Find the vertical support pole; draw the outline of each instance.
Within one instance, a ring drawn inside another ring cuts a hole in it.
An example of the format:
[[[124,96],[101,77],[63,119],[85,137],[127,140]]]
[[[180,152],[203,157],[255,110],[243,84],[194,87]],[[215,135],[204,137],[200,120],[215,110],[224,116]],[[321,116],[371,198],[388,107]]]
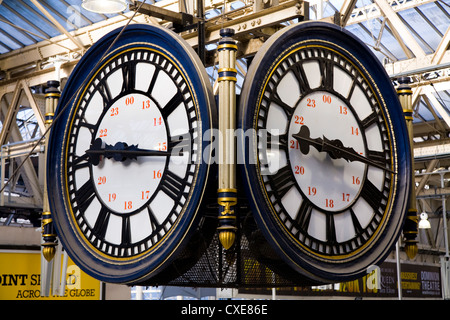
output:
[[[202,63],[205,65],[206,56],[205,49],[205,32],[204,11],[204,5],[203,0],[197,0],[197,17],[199,18],[198,25],[198,55]]]
[[[405,251],[409,259],[413,259],[416,255],[418,251],[417,243],[418,225],[418,220],[416,204],[415,183],[415,178],[413,144],[413,130],[412,123],[413,119],[412,114],[413,113],[412,106],[412,91],[409,85],[410,81],[410,77],[403,77],[398,79],[399,85],[397,89],[397,93],[404,112],[405,119],[409,136],[409,140],[411,151],[411,165],[412,169],[411,184],[412,183],[409,203],[409,207],[403,230],[403,234],[405,245]]]
[[[41,296],[48,296],[50,293],[50,283],[52,267],[51,266],[51,262],[55,255],[57,242],[56,234],[54,228],[49,206],[47,189],[46,168],[44,168],[44,192],[43,201],[42,226],[42,254],[47,262],[41,268],[41,273],[43,273],[41,283]],[[45,101],[45,125],[47,129],[51,126],[53,119],[55,110],[59,100],[60,94],[58,89],[59,85],[59,81],[48,81],[47,84],[50,87],[46,90]],[[46,163],[48,147],[48,137],[45,144],[44,158]]]
[[[400,300],[402,300],[402,290],[401,271],[400,250],[399,249],[399,241],[397,241],[396,244],[396,261],[397,279],[398,298]]]
[[[231,38],[234,34],[234,29],[222,29],[220,32],[221,38],[218,45],[219,65],[218,75],[219,93],[219,169],[218,184],[219,224],[218,228],[219,232],[219,239],[222,245],[226,250],[232,247],[235,241],[236,235],[236,210],[237,200],[236,177],[236,165],[234,133],[236,126],[236,105],[235,86],[237,79],[237,71],[235,67],[237,46],[235,41]]]

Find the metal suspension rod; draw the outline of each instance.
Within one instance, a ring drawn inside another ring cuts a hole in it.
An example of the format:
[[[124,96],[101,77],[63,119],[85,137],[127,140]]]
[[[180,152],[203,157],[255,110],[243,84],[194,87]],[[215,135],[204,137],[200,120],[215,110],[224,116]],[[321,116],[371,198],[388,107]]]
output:
[[[235,41],[231,38],[234,34],[234,29],[222,29],[220,33],[222,37],[218,44],[219,66],[218,74],[219,94],[219,174],[218,188],[219,220],[219,238],[222,245],[225,249],[231,248],[235,241],[236,235],[236,210],[237,200],[236,177],[236,164],[234,134],[236,126],[236,101],[235,90],[237,71],[235,67],[237,46]]]

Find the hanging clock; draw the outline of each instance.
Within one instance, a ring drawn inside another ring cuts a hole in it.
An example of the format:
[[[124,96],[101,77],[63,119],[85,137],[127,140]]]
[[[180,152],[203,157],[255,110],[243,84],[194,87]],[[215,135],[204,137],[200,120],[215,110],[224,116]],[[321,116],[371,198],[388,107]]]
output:
[[[410,152],[407,131],[401,107],[394,89],[382,66],[366,46],[348,32],[336,26],[320,22],[306,22],[287,27],[272,36],[257,53],[249,67],[241,95],[239,115],[239,124],[249,141],[240,141],[247,159],[242,168],[249,200],[252,204],[254,217],[266,240],[282,260],[306,279],[319,282],[343,281],[363,275],[369,266],[381,262],[391,250],[401,231],[408,200],[411,173]]]
[[[74,261],[89,274],[105,282],[128,283],[142,282],[157,274],[174,262],[198,230],[204,212],[200,209],[204,203],[211,174],[208,160],[211,155],[204,152],[203,140],[215,125],[216,120],[214,102],[208,78],[202,64],[193,49],[174,33],[160,27],[145,25],[131,25],[118,37],[120,29],[111,32],[96,43],[82,58],[69,78],[62,95],[57,112],[58,118],[55,122],[49,139],[48,182],[49,199],[59,239]]]

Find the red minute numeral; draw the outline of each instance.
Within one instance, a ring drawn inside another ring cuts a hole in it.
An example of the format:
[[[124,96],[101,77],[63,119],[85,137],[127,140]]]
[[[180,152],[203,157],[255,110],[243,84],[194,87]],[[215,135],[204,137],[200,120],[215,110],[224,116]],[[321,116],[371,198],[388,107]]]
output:
[[[304,117],[302,116],[295,115],[295,124],[305,125],[304,124]]]
[[[317,189],[314,187],[308,187],[308,195],[312,195],[313,196],[317,194]]]
[[[132,201],[125,201],[125,205],[124,208],[125,210],[130,209],[132,209]]]
[[[313,108],[317,107],[316,106],[316,103],[314,99],[312,99],[308,98],[307,101],[307,106]]]
[[[331,208],[335,207],[334,206],[334,200],[332,199],[326,199],[326,207]]]
[[[150,107],[150,101],[149,99],[144,101],[143,100],[143,104],[142,109],[149,109]]]
[[[351,129],[351,134],[354,135],[358,136],[359,134],[359,128],[355,127],[352,126]]]
[[[108,202],[113,202],[115,201],[117,196],[116,197],[116,193],[110,193],[108,196]]]
[[[339,109],[340,107],[339,112],[340,114],[347,115],[348,111],[348,108],[345,106],[340,106]]]
[[[296,140],[290,140],[290,148],[295,149],[299,149],[299,142]]]
[[[107,135],[107,129],[105,128],[106,129],[102,129],[99,131],[99,135],[100,139],[102,137],[106,137]]]
[[[356,185],[360,185],[361,182],[359,177],[352,176],[352,184]]]
[[[162,177],[162,175],[161,170],[154,170],[153,173],[153,179],[158,179]]]
[[[304,175],[305,171],[305,168],[302,166],[295,166],[295,174],[297,174]]]
[[[350,194],[348,193],[342,193],[342,201],[345,202],[349,202],[350,200]]]
[[[167,143],[165,142],[161,142],[163,143],[158,143],[157,149],[160,151],[167,151]]]
[[[102,177],[98,177],[98,185],[102,185],[106,184],[106,176],[100,176]]]
[[[332,97],[328,95],[323,95],[322,99],[324,103],[326,103],[331,104],[332,100]]]
[[[153,122],[154,126],[158,126],[162,125],[162,117],[157,117],[153,118],[154,121]]]
[[[111,111],[110,117],[111,116],[117,116],[119,113],[119,108],[117,107],[113,107],[115,108],[111,108],[110,112]]]
[[[129,105],[134,103],[134,97],[129,97],[125,99],[125,105]]]
[[[142,191],[141,194],[142,197],[141,198],[142,200],[149,199],[150,193],[150,191],[148,190],[144,191]]]

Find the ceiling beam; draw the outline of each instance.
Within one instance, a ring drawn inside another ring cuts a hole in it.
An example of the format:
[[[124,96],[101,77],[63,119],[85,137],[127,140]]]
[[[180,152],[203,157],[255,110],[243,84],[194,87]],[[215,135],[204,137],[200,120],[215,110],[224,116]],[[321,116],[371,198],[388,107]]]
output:
[[[342,27],[346,26],[348,21],[350,18],[354,10],[357,0],[345,0],[340,9],[340,17],[341,15],[340,23]]]
[[[377,4],[373,3],[359,8],[355,8],[351,14],[347,22],[347,25],[355,24],[382,17],[383,14]],[[388,5],[391,7],[394,12],[398,12],[409,9],[414,8],[418,6],[432,2],[436,2],[436,0],[415,0],[407,1],[387,0]]]
[[[70,39],[79,49],[83,51],[85,48],[85,46],[61,25],[37,0],[31,0],[31,1],[46,17],[48,19],[54,24],[56,28]]]
[[[449,126],[450,128],[450,117],[448,113],[444,107],[437,99],[433,93],[431,89],[432,88],[428,86],[424,91],[425,91],[425,94],[432,104],[437,111],[441,116],[444,121],[446,122],[447,126]]]

